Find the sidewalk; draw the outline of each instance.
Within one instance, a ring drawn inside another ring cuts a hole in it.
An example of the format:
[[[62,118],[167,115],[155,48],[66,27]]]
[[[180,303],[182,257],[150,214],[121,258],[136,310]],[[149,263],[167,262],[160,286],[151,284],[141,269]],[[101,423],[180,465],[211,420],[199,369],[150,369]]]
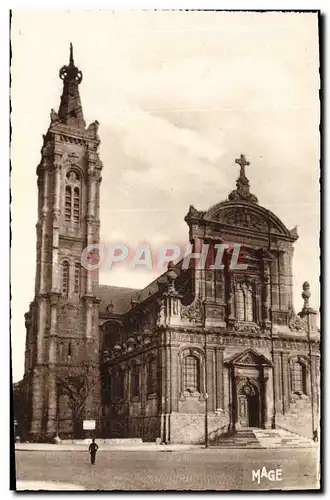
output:
[[[162,445],[158,445],[154,443],[130,444],[121,444],[99,443],[96,439],[96,442],[99,446],[98,452],[109,451],[152,451],[167,452],[180,451],[197,450],[205,447],[202,445],[176,444]],[[88,452],[88,444],[83,443],[79,444],[69,443],[54,444],[40,443],[15,443],[15,451],[42,451],[65,452],[73,451],[77,452]]]

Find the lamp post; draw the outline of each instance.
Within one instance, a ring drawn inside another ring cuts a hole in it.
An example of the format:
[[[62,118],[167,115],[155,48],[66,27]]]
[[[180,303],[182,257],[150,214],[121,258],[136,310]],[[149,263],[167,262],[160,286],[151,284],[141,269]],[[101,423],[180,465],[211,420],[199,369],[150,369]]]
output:
[[[204,383],[205,391],[205,422],[204,420],[205,428],[205,448],[209,448],[208,422],[208,397],[207,370],[207,333],[205,329],[204,347],[205,353],[204,374],[205,379]]]
[[[314,439],[314,430],[315,432],[314,423],[314,399],[313,388],[314,384],[313,377],[312,356],[311,341],[311,329],[310,318],[311,314],[315,314],[315,311],[310,307],[309,303],[309,299],[311,295],[310,290],[310,286],[308,282],[304,282],[302,288],[303,288],[302,297],[304,300],[304,305],[300,315],[302,317],[306,316],[307,324],[307,335],[309,356],[310,366],[310,390],[311,406],[312,428],[312,439]]]

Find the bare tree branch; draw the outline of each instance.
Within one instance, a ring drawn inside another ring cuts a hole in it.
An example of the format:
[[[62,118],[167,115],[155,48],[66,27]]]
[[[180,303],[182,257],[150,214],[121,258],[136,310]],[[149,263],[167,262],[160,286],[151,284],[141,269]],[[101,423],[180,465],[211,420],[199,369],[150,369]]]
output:
[[[60,393],[68,396],[68,405],[71,409],[74,422],[77,423],[80,419],[87,399],[95,384],[95,379],[90,372],[91,368],[90,364],[86,363],[81,367],[63,368],[57,375],[57,382]]]

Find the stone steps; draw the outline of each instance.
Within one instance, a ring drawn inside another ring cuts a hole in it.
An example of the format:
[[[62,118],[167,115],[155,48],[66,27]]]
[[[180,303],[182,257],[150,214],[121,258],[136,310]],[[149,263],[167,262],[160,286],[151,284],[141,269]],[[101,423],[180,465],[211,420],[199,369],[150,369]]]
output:
[[[217,438],[211,445],[215,447],[226,448],[281,448],[312,447],[317,447],[318,445],[308,438],[279,428],[280,429],[253,429],[241,431],[237,431],[237,433],[233,435],[227,435]]]
[[[212,446],[227,448],[260,448],[261,446],[252,429],[246,429],[237,431],[234,435],[226,435],[216,438],[212,444]]]
[[[303,448],[313,446],[317,446],[312,440],[298,434],[293,433],[283,429],[255,429],[254,433],[260,444],[265,448]]]

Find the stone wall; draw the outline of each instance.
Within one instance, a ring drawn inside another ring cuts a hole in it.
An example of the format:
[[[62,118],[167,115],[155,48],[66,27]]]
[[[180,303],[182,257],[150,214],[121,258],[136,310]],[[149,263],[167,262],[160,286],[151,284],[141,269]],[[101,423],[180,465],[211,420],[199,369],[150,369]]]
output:
[[[192,414],[172,413],[170,417],[170,431],[171,443],[178,443],[201,444],[205,443],[205,414]],[[227,415],[223,414],[217,415],[213,413],[208,415],[208,430],[209,440],[212,441],[217,436],[225,432],[226,432],[229,422]]]
[[[157,438],[161,438],[161,415],[146,417],[111,417],[108,427],[110,438],[141,438],[145,442],[155,442]]]
[[[306,437],[311,438],[313,434],[312,429],[312,413],[311,402],[309,398],[303,396],[300,398],[296,397],[290,405],[288,412],[284,415],[280,413],[276,415],[276,426]],[[314,429],[317,429],[319,434],[320,423],[317,411],[316,403],[314,403]]]

